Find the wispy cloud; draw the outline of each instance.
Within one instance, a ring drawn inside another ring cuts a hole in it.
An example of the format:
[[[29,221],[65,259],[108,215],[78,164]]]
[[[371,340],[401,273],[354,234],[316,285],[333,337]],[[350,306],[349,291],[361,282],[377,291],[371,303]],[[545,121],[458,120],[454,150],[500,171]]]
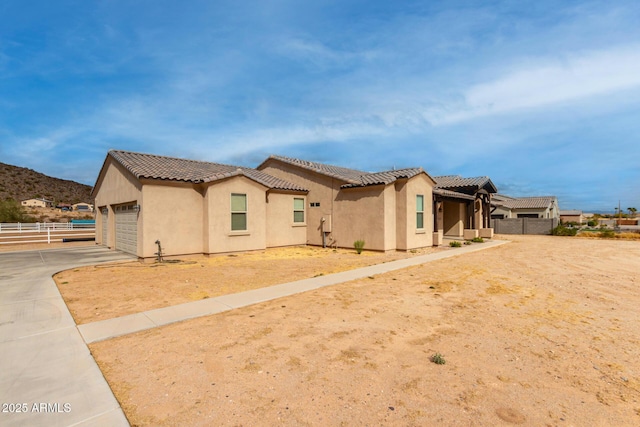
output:
[[[585,98],[596,96],[603,96],[626,89],[640,87],[640,45],[630,45],[603,51],[567,55],[556,59],[527,59],[524,66],[494,80],[472,86],[464,92],[464,102],[449,109],[433,109],[425,113],[425,118],[435,125],[455,123],[480,117],[502,114],[535,108],[547,107],[568,102],[581,101]]]

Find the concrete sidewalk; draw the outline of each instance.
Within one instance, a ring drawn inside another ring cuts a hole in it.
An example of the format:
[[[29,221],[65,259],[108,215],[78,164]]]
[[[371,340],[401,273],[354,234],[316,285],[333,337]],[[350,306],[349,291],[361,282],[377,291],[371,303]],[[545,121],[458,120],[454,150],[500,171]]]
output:
[[[91,343],[169,324],[180,321],[218,313],[315,289],[417,265],[487,249],[507,243],[507,241],[493,240],[480,244],[474,244],[436,253],[413,257],[323,276],[306,279],[229,295],[220,296],[134,314],[77,326],[86,343]]]
[[[128,421],[79,333],[73,320],[52,278],[56,272],[75,267],[134,258],[127,255],[95,246],[58,249],[0,253],[0,372],[0,426],[129,426]]]

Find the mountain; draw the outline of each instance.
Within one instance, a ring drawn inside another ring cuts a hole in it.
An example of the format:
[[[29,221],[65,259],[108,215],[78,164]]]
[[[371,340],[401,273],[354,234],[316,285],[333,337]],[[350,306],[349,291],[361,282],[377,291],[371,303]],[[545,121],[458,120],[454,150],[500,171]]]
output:
[[[68,180],[61,179],[48,176],[30,169],[6,164],[0,162],[0,200],[11,198],[19,202],[23,200],[34,198],[44,198],[52,201],[56,204],[61,203],[73,204],[81,202],[91,203],[90,194],[92,188],[87,185]]]

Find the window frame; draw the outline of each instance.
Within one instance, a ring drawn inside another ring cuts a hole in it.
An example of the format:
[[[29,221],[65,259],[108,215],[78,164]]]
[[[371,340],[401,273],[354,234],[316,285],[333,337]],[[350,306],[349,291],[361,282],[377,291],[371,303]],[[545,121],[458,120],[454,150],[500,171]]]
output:
[[[419,230],[424,230],[424,195],[418,194],[416,196],[416,229]],[[420,211],[419,207],[419,200],[421,200],[422,208]]]
[[[294,197],[293,200],[293,223],[297,225],[306,223],[305,206],[306,203],[305,198],[298,197]],[[300,220],[297,219],[296,216],[297,213],[302,213],[302,219]],[[300,201],[300,205],[299,209],[296,208],[296,201]]]
[[[231,221],[230,226],[232,232],[237,232],[248,231],[248,198],[246,193],[231,193],[230,198],[230,215]],[[244,196],[244,210],[234,210],[234,205],[233,201],[235,196]],[[234,217],[238,219],[238,216],[244,216],[244,228],[234,228]]]

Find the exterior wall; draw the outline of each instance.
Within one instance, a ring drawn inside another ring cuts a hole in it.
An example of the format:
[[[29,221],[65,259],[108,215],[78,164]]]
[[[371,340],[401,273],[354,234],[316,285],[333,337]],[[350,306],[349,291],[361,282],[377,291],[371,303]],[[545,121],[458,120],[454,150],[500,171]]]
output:
[[[460,203],[448,201],[443,201],[443,230],[445,236],[462,237],[465,225],[466,207],[466,203]]]
[[[518,218],[518,215],[529,215],[534,214],[538,216],[538,218],[549,218],[549,209],[513,209],[511,218]]]
[[[504,219],[512,218],[511,217],[511,210],[506,208],[501,207],[497,207],[491,214],[492,215],[504,215]]]
[[[142,189],[142,198],[143,202],[140,213],[138,240],[138,256],[147,258],[154,257],[157,250],[156,239],[161,242],[163,254],[168,256],[190,254],[203,252],[203,196],[193,184],[166,182],[144,181]]]
[[[325,218],[329,222],[333,222],[334,204],[335,199],[341,190],[340,187],[344,182],[307,170],[290,165],[284,164],[273,159],[268,159],[260,169],[266,173],[271,175],[297,184],[309,190],[307,197],[307,233],[306,240],[308,244],[320,246],[323,245],[323,226],[322,219]],[[326,244],[328,244],[331,236],[327,234]],[[311,203],[316,204],[319,202],[320,206],[310,206]],[[349,243],[349,248],[353,243],[353,241]]]
[[[101,208],[106,208],[108,212],[107,237],[107,242],[103,242],[101,233],[96,233],[96,243],[103,244],[111,248],[115,248],[115,218],[113,206],[129,202],[136,202],[141,205],[142,197],[142,184],[128,171],[108,156],[102,173],[94,189],[95,200],[94,206],[99,207],[98,212],[101,212]],[[96,217],[96,230],[102,230],[102,215],[97,214]],[[138,227],[138,245],[141,240],[142,227]],[[140,253],[140,247],[138,247],[138,253]],[[139,225],[141,219],[139,216]]]
[[[266,249],[266,227],[267,229],[265,187],[240,175],[223,181],[216,182],[208,187],[205,192],[204,208],[205,224],[203,233],[204,239],[204,253],[219,253]],[[232,193],[247,194],[247,231],[231,231],[231,197]]]
[[[300,245],[306,244],[307,238],[307,224],[308,220],[309,204],[305,195],[285,193],[281,193],[269,192],[267,196],[266,213],[267,217],[266,236],[266,246],[270,247]],[[294,198],[303,198],[305,201],[305,223],[293,223],[293,218]]]
[[[397,231],[396,248],[399,250],[407,250],[429,246],[433,246],[433,227],[434,221],[433,214],[433,186],[428,178],[421,174],[410,179],[404,182],[400,182],[395,186],[396,194],[396,221]],[[417,195],[422,195],[424,200],[423,229],[417,229]]]
[[[581,224],[585,221],[584,220],[583,215],[560,215],[561,222],[562,221],[566,223],[567,222],[575,222]]]
[[[337,246],[351,248],[356,240],[365,240],[364,250],[386,250],[395,248],[395,239],[390,243],[385,242],[385,185],[374,186],[341,190],[337,196],[334,205],[334,213],[332,217],[332,230],[331,237]]]

